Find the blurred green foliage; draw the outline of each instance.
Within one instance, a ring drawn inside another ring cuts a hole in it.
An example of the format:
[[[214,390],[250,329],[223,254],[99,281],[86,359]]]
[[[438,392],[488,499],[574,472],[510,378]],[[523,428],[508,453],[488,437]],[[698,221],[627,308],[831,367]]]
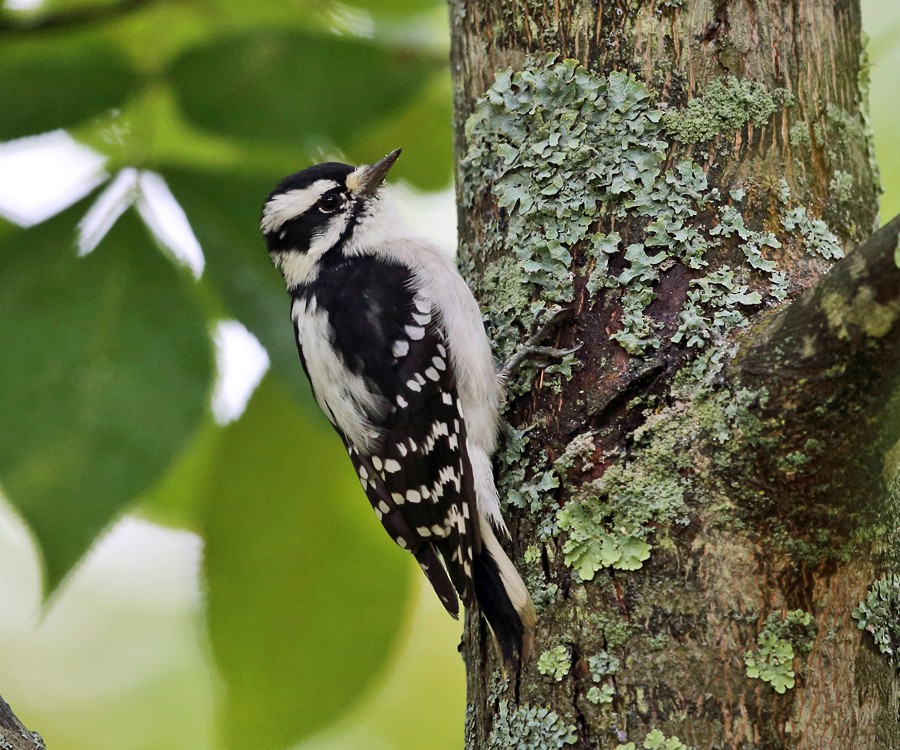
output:
[[[77,227],[99,191],[31,230],[0,223],[0,423],[0,471],[4,494],[32,531],[43,563],[44,592],[66,609],[66,578],[107,526],[126,509],[199,534],[204,543],[205,628],[214,663],[195,689],[206,695],[211,674],[222,681],[216,696],[216,747],[286,748],[341,722],[390,671],[412,610],[412,562],[386,538],[359,487],[342,447],[312,403],[297,357],[283,284],[268,260],[257,226],[262,200],[282,176],[326,157],[366,163],[401,145],[410,153],[391,174],[421,189],[447,188],[452,178],[450,95],[445,8],[438,0],[331,2],[327,0],[203,0],[50,0],[32,10],[0,10],[0,102],[0,141],[64,129],[105,157],[108,178],[129,167],[162,175],[204,250],[206,267],[199,282],[159,249],[134,209],[127,210],[88,257],[77,258],[73,248]],[[216,425],[208,408],[214,381],[212,330],[222,318],[240,320],[267,349],[272,369],[238,423]],[[123,746],[114,721],[83,746],[71,721],[58,725],[50,707],[36,719],[53,749]],[[435,746],[454,747],[462,736],[461,704]],[[143,741],[139,733],[128,746],[173,748],[172,738]],[[181,746],[196,749],[200,724],[192,719]],[[173,702],[160,700],[159,721],[172,721]],[[384,732],[364,710],[359,725]],[[452,693],[461,700],[460,669]],[[406,699],[428,702],[424,693]]]
[[[0,51],[0,101],[15,102],[16,106],[5,107],[0,122],[0,139],[11,139],[65,127],[75,126],[111,108],[120,107],[138,83],[138,76],[123,53],[110,45],[96,40],[79,41],[75,40],[49,45],[11,44],[5,39]],[[27,96],[23,90],[23,82],[27,82]]]
[[[384,668],[398,633],[402,632],[409,589],[402,558],[385,539],[374,515],[361,503],[340,502],[344,498],[360,498],[356,474],[334,469],[346,463],[340,443],[309,429],[299,410],[291,407],[290,399],[270,381],[256,392],[246,414],[224,432],[202,504],[210,636],[218,664],[230,687],[223,714],[230,747],[285,747],[336,720]]]
[[[30,10],[0,9],[0,142],[63,128],[105,157],[109,179],[126,167],[153,171],[163,176],[205,252],[206,268],[199,282],[163,253],[133,210],[121,217],[91,255],[79,259],[72,248],[77,226],[100,191],[37,227],[25,230],[0,221],[0,472],[5,496],[29,526],[42,559],[44,596],[56,591],[40,625],[19,617],[15,627],[33,634],[33,650],[3,632],[14,616],[0,590],[0,675],[36,685],[61,682],[79,700],[71,703],[58,687],[5,695],[57,750],[220,748],[359,750],[461,747],[464,681],[452,640],[458,630],[429,593],[416,605],[413,563],[385,537],[357,484],[339,443],[313,405],[298,363],[283,285],[267,259],[256,225],[262,200],[279,178],[312,162],[334,157],[361,164],[400,146],[406,151],[391,175],[425,191],[446,188],[452,177],[451,97],[446,6],[439,0],[49,0]],[[204,604],[172,616],[151,592],[141,622],[123,617],[102,632],[112,654],[84,658],[111,681],[106,694],[85,678],[78,630],[103,603],[82,592],[79,611],[71,601],[79,583],[66,577],[114,519],[127,509],[202,538]],[[872,116],[884,183],[883,218],[900,211],[900,147],[893,135],[900,105],[892,72],[900,65],[900,9],[893,0],[864,0],[865,21],[872,30]],[[240,320],[267,349],[272,368],[240,421],[225,427],[215,424],[208,406],[214,379],[212,329],[222,318]],[[190,633],[194,614],[204,618],[192,641],[180,631],[177,649],[151,645],[152,616]],[[126,636],[151,666],[121,675],[114,653]],[[59,649],[43,660],[35,655],[51,636]],[[130,714],[114,702],[122,695],[131,700]]]
[[[54,588],[104,528],[140,492],[159,479],[174,458],[184,450],[205,412],[212,369],[210,340],[201,307],[172,265],[157,251],[135,217],[127,215],[116,224],[100,248],[83,260],[68,251],[78,206],[31,230],[15,232],[0,244],[0,308],[3,318],[0,334],[0,381],[3,385],[0,400],[0,475],[5,489],[37,537],[45,558],[48,587]]]
[[[900,67],[900,5],[894,0],[862,0],[863,24],[869,38],[868,49],[871,66],[870,110],[875,139],[876,155],[881,173],[884,191],[881,201],[881,222],[885,223],[900,212],[900,143],[896,137],[897,125],[900,120],[900,85],[896,74]]]

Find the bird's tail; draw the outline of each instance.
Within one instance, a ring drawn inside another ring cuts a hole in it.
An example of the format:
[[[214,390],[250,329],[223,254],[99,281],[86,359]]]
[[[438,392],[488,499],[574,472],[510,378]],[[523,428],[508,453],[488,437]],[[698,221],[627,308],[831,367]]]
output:
[[[481,549],[475,556],[473,562],[473,572],[475,595],[479,606],[490,628],[505,669],[527,660],[532,652],[536,617],[534,605],[523,580],[501,547],[488,521],[482,515],[480,519]]]

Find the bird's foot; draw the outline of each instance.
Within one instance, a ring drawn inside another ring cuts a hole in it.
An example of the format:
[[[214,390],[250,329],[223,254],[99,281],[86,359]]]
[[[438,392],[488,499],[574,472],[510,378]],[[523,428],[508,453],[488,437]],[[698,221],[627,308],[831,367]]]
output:
[[[526,360],[542,360],[545,367],[552,360],[558,360],[581,349],[581,344],[569,349],[561,349],[542,345],[542,343],[559,324],[574,317],[574,309],[570,308],[556,309],[537,331],[515,350],[499,371],[500,378],[506,379],[515,374]]]

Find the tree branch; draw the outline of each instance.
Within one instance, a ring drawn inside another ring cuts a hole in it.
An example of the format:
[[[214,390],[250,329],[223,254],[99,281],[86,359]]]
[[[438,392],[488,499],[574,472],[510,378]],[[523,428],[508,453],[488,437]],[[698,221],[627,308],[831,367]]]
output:
[[[15,715],[9,705],[0,696],[0,747],[12,750],[47,750],[42,738],[38,733],[27,730]]]
[[[742,374],[758,382],[792,382],[796,385],[794,397],[802,399],[806,380],[831,381],[834,388],[843,389],[856,383],[877,381],[888,387],[898,375],[900,360],[900,270],[895,259],[900,231],[900,215],[875,233],[846,258],[839,262],[813,286],[766,324],[763,330],[757,329],[746,351],[737,360]],[[868,398],[883,396],[885,391],[875,392],[869,390],[864,394]]]
[[[747,506],[796,537],[828,532],[834,545],[850,539],[857,529],[876,526],[890,510],[883,504],[886,454],[900,437],[900,420],[889,402],[900,393],[900,271],[896,259],[900,221],[899,215],[869,238],[787,307],[749,331],[743,349],[734,360],[733,380],[757,394],[758,432],[741,449],[746,457],[751,501]]]

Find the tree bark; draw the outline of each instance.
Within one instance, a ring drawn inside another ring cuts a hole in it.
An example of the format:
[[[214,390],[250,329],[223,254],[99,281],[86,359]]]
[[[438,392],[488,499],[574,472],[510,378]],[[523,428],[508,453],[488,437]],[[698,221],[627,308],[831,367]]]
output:
[[[508,430],[498,455],[499,479],[513,529],[510,550],[533,592],[539,610],[535,657],[505,681],[479,621],[469,618],[464,649],[468,675],[467,748],[884,748],[900,746],[900,695],[892,615],[900,616],[895,525],[900,447],[896,404],[900,346],[896,220],[875,235],[878,187],[867,115],[867,71],[857,3],[849,0],[517,0],[451,0],[461,267],[479,296],[499,355],[505,356],[557,307],[574,310],[551,344],[581,349],[542,371],[527,368],[509,383]]]
[[[9,750],[46,750],[43,740],[39,734],[27,730],[15,715],[9,705],[0,696],[0,747]]]

